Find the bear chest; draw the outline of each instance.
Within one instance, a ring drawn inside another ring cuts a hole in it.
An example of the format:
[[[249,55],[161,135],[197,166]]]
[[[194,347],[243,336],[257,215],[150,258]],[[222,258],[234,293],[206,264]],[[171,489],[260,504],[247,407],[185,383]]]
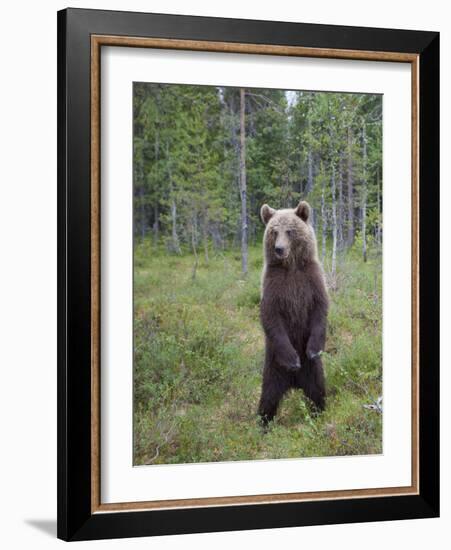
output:
[[[301,272],[294,273],[283,273],[274,279],[268,290],[272,293],[274,302],[277,304],[277,308],[287,324],[287,328],[291,327],[297,331],[301,330],[307,324],[314,301],[313,291],[313,287],[307,275]]]

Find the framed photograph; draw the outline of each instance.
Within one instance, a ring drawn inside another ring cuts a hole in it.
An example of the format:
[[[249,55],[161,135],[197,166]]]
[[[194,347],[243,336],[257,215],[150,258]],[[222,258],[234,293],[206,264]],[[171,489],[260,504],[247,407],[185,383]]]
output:
[[[77,540],[432,517],[439,515],[439,245],[439,34],[430,32],[71,9],[58,12],[58,253],[59,275],[58,457],[58,537]]]

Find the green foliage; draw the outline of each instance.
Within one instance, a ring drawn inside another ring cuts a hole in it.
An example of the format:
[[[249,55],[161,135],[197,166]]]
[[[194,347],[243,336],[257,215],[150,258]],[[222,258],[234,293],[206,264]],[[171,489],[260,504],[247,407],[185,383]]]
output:
[[[364,227],[365,236],[376,235],[380,243],[382,206],[381,195],[382,161],[382,97],[377,95],[316,92],[289,92],[267,89],[245,89],[245,124],[247,203],[247,222],[251,241],[255,243],[260,226],[259,211],[262,204],[267,201],[277,208],[292,207],[302,198],[309,200],[313,208],[315,223],[321,217],[319,225],[329,239],[333,233],[333,224],[338,225],[339,248],[352,244],[343,240],[342,235],[349,226],[355,231]],[[143,239],[152,234],[155,241],[162,241],[169,252],[180,253],[182,247],[197,254],[199,246],[221,250],[235,246],[241,239],[240,211],[241,197],[239,189],[240,117],[239,88],[135,83],[134,88],[134,181],[135,234]],[[332,196],[332,173],[336,174],[336,193]],[[365,228],[362,217],[368,221]]]
[[[134,399],[134,464],[176,463],[369,454],[382,452],[382,416],[363,407],[382,395],[381,350],[381,257],[371,254],[367,263],[363,263],[357,247],[349,250],[339,263],[335,288],[331,295],[327,347],[324,357],[328,389],[327,411],[316,417],[301,391],[293,391],[283,401],[279,415],[268,433],[263,435],[257,421],[256,413],[260,390],[264,348],[264,340],[259,320],[259,284],[262,252],[260,246],[249,248],[249,276],[244,280],[241,275],[239,255],[233,252],[217,253],[199,262],[197,278],[192,281],[191,268],[195,258],[190,254],[171,256],[147,240],[135,246]]]

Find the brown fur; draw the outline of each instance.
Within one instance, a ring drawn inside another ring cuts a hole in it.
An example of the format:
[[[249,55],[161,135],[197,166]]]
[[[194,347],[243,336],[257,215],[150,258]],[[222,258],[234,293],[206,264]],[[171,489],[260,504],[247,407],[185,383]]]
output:
[[[319,411],[325,408],[325,381],[320,352],[324,350],[328,307],[328,297],[322,268],[318,260],[316,240],[313,228],[309,223],[310,211],[309,203],[301,202],[296,209],[275,210],[266,205],[261,208],[261,217],[266,226],[263,242],[265,260],[262,277],[261,321],[265,334],[266,350],[261,399],[259,406],[259,414],[265,426],[275,416],[280,401],[289,388],[302,388],[305,394],[314,404]]]

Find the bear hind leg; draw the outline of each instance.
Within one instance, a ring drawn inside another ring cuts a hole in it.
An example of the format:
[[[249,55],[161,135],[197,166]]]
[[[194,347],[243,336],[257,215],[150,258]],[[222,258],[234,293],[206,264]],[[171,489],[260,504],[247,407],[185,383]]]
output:
[[[324,372],[322,362],[320,358],[316,358],[310,362],[309,368],[305,370],[309,373],[303,378],[301,385],[305,395],[312,401],[317,412],[322,412],[325,408],[325,404],[326,392]]]
[[[289,384],[280,374],[273,372],[269,369],[265,369],[263,380],[261,396],[259,404],[258,411],[262,425],[266,428],[269,422],[271,422],[276,414],[281,400],[284,395],[289,388]]]

